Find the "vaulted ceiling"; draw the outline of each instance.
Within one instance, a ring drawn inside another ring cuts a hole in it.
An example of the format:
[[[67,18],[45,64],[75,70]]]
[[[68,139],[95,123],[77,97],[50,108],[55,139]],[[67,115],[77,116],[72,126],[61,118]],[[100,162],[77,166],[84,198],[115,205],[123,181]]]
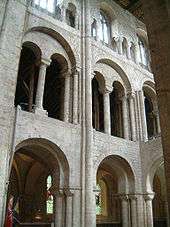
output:
[[[122,7],[130,12],[139,19],[143,21],[144,17],[142,9],[142,5],[141,0],[113,0],[117,3]]]

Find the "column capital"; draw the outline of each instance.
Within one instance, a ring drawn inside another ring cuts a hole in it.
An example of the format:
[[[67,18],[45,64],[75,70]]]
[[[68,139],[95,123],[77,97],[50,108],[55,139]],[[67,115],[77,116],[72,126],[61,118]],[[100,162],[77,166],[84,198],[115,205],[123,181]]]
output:
[[[129,92],[127,95],[128,99],[134,99],[135,97],[135,92]]]
[[[127,194],[124,194],[120,195],[121,202],[122,201],[128,201],[129,200],[129,196]]]
[[[61,71],[61,74],[63,78],[66,78],[71,77],[72,74],[70,70],[66,71]]]
[[[154,193],[149,193],[144,195],[145,202],[146,201],[152,201],[154,199],[155,193],[153,192]]]
[[[133,195],[129,195],[129,199],[132,200],[137,200],[137,196],[135,194]]]
[[[71,192],[70,188],[65,188],[64,187],[63,192],[67,197],[72,197],[73,195],[72,190]]]
[[[44,58],[42,57],[40,61],[40,64],[45,65],[48,67],[51,63],[51,59]]]
[[[102,90],[103,95],[104,94],[111,93],[113,91],[113,87],[108,85],[106,85]]]

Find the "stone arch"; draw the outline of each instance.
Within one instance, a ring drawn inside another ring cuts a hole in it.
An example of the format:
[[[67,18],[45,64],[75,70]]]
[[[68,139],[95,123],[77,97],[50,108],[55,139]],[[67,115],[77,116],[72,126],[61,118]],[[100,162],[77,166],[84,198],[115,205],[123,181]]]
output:
[[[152,102],[153,102],[153,107],[156,111],[157,109],[157,97],[155,89],[154,83],[150,81],[145,81],[143,84],[143,89],[146,94],[150,97]]]
[[[113,9],[110,5],[110,4],[105,1],[100,0],[102,1],[99,2],[99,5],[100,9],[106,13],[110,20],[110,22],[111,22],[116,19],[116,15]]]
[[[75,56],[75,55],[71,47],[65,38],[58,32],[57,32],[54,30],[50,28],[38,26],[36,27],[34,27],[27,31],[25,35],[24,39],[26,39],[25,37],[31,32],[37,32],[45,34],[49,36],[58,42],[63,48],[67,54],[71,63],[72,68],[75,68],[76,66],[76,58],[78,58],[78,56]]]
[[[103,58],[104,59],[99,59],[96,63],[96,64],[98,63],[102,63],[107,65],[114,69],[120,76],[120,77],[122,80],[124,84],[126,92],[128,93],[131,92],[132,89],[131,84],[128,78],[128,77],[124,71],[117,63],[112,61],[111,59]]]
[[[25,41],[22,46],[25,47],[27,47],[31,49],[34,53],[38,60],[42,59],[41,58],[42,53],[40,48],[37,44],[33,43],[35,42]]]
[[[146,183],[145,188],[146,186],[146,192],[148,193],[152,193],[153,191],[153,181],[155,174],[157,170],[164,162],[164,161],[163,157],[160,157],[160,158],[154,161],[150,167],[146,175],[145,181]]]
[[[133,171],[130,165],[127,160],[122,157],[118,155],[108,155],[110,156],[102,157],[101,156],[100,160],[97,160],[97,162],[95,166],[95,175],[97,175],[97,172],[100,166],[104,163],[108,163],[107,165],[114,171],[118,179],[119,183],[118,187],[119,193],[131,193],[133,194],[135,190],[135,176]]]
[[[96,71],[95,72],[95,77],[97,80],[98,81],[100,90],[103,92],[103,91],[105,88],[105,78],[104,77],[100,72]]]
[[[70,172],[69,168],[69,164],[66,157],[64,153],[57,145],[50,141],[46,139],[40,138],[30,138],[32,139],[27,139],[19,143],[16,147],[15,153],[19,151],[22,148],[34,146],[40,146],[38,147],[42,148],[42,154],[46,154],[43,152],[47,151],[49,152],[48,156],[48,160],[51,159],[50,161],[50,165],[54,167],[56,170],[56,161],[54,160],[57,160],[60,168],[62,170],[61,173],[64,177],[63,187],[68,188],[69,184],[69,176]],[[43,160],[44,159],[40,159],[45,162],[47,164],[46,158]],[[43,157],[42,155],[41,157]]]
[[[137,28],[136,32],[137,36],[142,37],[145,41],[148,46],[148,40],[147,33],[144,29],[140,28]]]

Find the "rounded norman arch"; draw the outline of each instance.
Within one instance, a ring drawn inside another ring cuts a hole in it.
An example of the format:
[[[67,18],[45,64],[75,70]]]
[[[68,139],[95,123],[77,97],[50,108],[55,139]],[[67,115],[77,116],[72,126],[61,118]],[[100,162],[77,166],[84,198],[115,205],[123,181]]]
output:
[[[25,33],[25,38],[23,39],[26,39],[26,37],[29,33],[33,32],[37,32],[45,34],[57,41],[63,48],[67,54],[69,59],[71,63],[71,67],[74,68],[76,68],[76,61],[77,63],[78,56],[75,56],[75,55],[71,47],[66,39],[58,32],[57,32],[54,30],[50,28],[37,26],[38,27],[34,27],[30,29]],[[55,54],[55,51],[54,52]]]
[[[95,65],[98,63],[102,63],[107,65],[114,69],[120,76],[122,80],[125,87],[127,93],[131,92],[132,90],[131,84],[128,78],[128,77],[124,71],[118,64],[114,62],[110,59],[109,59],[103,58],[105,59],[101,59],[96,62]]]
[[[130,165],[127,160],[118,155],[109,155],[102,160],[98,160],[97,164],[96,162],[95,172],[96,170],[95,175],[97,176],[98,169],[103,165],[106,166],[106,170],[108,168],[112,171],[113,171],[116,176],[118,180],[118,189],[119,193],[123,194],[124,193],[129,193],[133,194],[135,191],[135,176],[133,171]]]

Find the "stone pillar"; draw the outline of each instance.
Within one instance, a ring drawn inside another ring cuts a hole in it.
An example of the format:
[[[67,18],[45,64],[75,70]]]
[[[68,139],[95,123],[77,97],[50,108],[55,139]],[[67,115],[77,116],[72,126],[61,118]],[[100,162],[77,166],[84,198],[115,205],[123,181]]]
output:
[[[153,214],[152,205],[152,201],[154,197],[154,194],[149,194],[145,195],[146,210],[146,212],[147,218],[146,216],[147,220],[147,227],[153,227]]]
[[[62,9],[61,12],[62,21],[66,23],[67,22],[66,17],[66,8],[64,4],[61,8]]]
[[[118,41],[118,52],[121,56],[123,53],[123,47],[122,49],[123,38],[120,37]]]
[[[106,88],[104,92],[103,91],[104,106],[104,132],[108,134],[111,134],[111,125],[110,110],[110,95],[111,89]]]
[[[129,227],[129,203],[128,196],[126,195],[122,195],[121,198],[122,213],[122,227]]]
[[[58,191],[58,192],[55,193],[55,227],[62,227],[63,223],[63,217],[64,219],[63,210],[63,203],[64,197],[63,193]]]
[[[78,109],[79,97],[78,93],[79,89],[78,82],[79,84],[79,74],[77,70],[76,70],[74,74],[73,75],[73,123],[76,124],[78,123]]]
[[[72,213],[73,214],[72,206],[73,200],[73,195],[69,190],[66,194],[66,227],[72,227],[73,225],[73,221],[72,223],[73,218],[71,217],[73,217]]]
[[[36,105],[35,112],[37,112],[38,110],[38,112],[42,111],[43,113],[43,104],[44,88],[45,84],[46,70],[47,68],[50,64],[50,60],[42,59],[41,61],[39,73],[38,82],[36,96]]]
[[[165,164],[165,170],[167,198],[168,203],[169,215],[169,221],[170,219],[170,160],[170,114],[169,116],[170,110],[170,78],[169,74],[170,70],[170,38],[169,40],[170,34],[170,28],[169,24],[170,18],[170,4],[169,0],[142,0],[144,13],[145,23],[147,27],[150,51],[151,55],[152,64],[152,68],[155,81],[155,85],[158,97],[158,104],[160,116],[161,130],[161,134]],[[157,42],[157,40],[162,40],[162,42]]]
[[[131,95],[130,93],[129,98],[129,105],[130,117],[131,133],[131,137],[133,141],[136,141],[137,140],[136,131],[136,126],[135,111],[135,104],[134,100],[135,98],[132,93]]]
[[[78,31],[79,29],[79,16],[77,12],[76,11],[75,22],[75,27]]]
[[[123,120],[123,131],[124,137],[125,139],[129,139],[129,130],[128,117],[127,102],[127,98],[128,97],[124,96],[122,98],[122,106]]]
[[[157,131],[158,134],[162,133],[161,132],[160,124],[159,111],[158,110],[154,112],[154,113],[156,117]]]
[[[65,82],[64,97],[64,116],[63,118],[64,122],[69,122],[69,118],[70,106],[70,74],[71,76],[70,72],[68,72],[64,74]]]
[[[141,117],[142,129],[143,137],[143,141],[147,141],[148,139],[147,127],[146,116],[145,109],[144,96],[143,91],[139,91],[139,97],[140,107]]]
[[[133,195],[129,196],[129,197],[131,204],[131,219],[132,227],[137,227],[137,199],[135,195]]]
[[[82,121],[84,121],[82,130],[83,134],[84,141],[82,147],[82,152],[84,163],[82,169],[82,174],[86,180],[82,182],[83,187],[82,192],[82,199],[84,202],[84,206],[82,212],[82,219],[84,223],[80,226],[89,227],[96,227],[95,197],[93,191],[93,184],[95,180],[94,172],[93,159],[93,139],[92,116],[92,90],[91,81],[92,67],[91,38],[91,0],[83,0],[82,3],[84,7],[82,14],[83,18],[83,22],[82,26],[85,28],[85,32],[82,37],[82,41],[84,46],[84,52],[82,53],[84,57],[83,74],[83,80],[85,88],[84,93],[85,97],[83,97],[85,105],[84,108],[84,114],[82,109],[82,114],[84,118]]]

